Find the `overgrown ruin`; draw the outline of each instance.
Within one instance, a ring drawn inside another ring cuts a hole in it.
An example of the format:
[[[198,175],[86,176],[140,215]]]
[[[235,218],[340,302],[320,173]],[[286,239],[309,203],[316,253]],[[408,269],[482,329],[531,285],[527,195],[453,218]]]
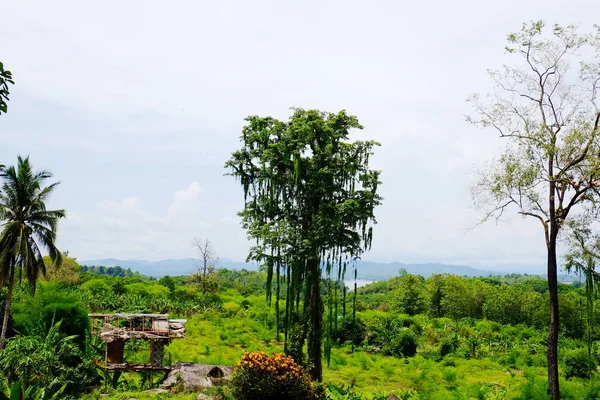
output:
[[[89,314],[91,321],[91,333],[97,336],[104,342],[106,347],[104,368],[108,371],[167,371],[171,369],[171,355],[163,349],[174,339],[184,338],[186,320],[170,319],[168,314]],[[150,348],[150,356],[148,362],[128,362],[124,361],[126,343],[131,340],[144,340],[149,342]]]

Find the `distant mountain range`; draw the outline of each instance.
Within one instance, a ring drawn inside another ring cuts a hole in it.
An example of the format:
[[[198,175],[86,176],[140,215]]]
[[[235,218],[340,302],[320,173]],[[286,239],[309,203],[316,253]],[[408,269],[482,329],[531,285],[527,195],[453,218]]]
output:
[[[184,259],[169,259],[158,261],[137,260],[137,259],[124,260],[108,258],[105,259],[78,261],[80,265],[95,266],[105,266],[110,267],[119,266],[126,269],[130,269],[135,272],[154,277],[187,275],[196,271],[200,261],[192,258]],[[239,270],[244,269],[258,271],[258,265],[244,262],[236,262],[231,260],[219,259],[217,266],[226,268]]]
[[[511,273],[523,273],[523,269],[516,267],[512,270],[496,271],[479,269],[467,266],[442,264],[438,263],[406,264],[397,262],[389,263],[383,263],[361,260],[357,262],[359,280],[385,280],[398,275],[401,269],[405,269],[408,273],[420,275],[426,277],[438,273],[472,277],[493,276],[503,275]],[[126,269],[128,268],[135,272],[154,277],[160,277],[166,275],[176,276],[189,274],[196,270],[199,261],[195,259],[170,259],[158,261],[136,260],[122,260],[109,258],[104,259],[79,261],[81,265],[94,266],[120,266]],[[244,269],[258,271],[258,265],[254,263],[238,262],[226,259],[220,259],[218,263],[219,267],[239,270]],[[578,276],[572,275],[560,275],[559,280],[566,282],[578,280]],[[354,278],[349,268],[346,279]]]

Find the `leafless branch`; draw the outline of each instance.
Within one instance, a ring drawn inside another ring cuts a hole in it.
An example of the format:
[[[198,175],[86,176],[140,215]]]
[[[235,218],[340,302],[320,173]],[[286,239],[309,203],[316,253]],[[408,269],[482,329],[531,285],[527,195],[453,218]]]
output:
[[[211,267],[215,267],[218,262],[218,257],[217,257],[212,244],[209,239],[202,239],[195,236],[192,242],[192,246],[198,249],[200,253],[201,257],[201,265],[197,265],[198,272],[204,275],[208,273]]]

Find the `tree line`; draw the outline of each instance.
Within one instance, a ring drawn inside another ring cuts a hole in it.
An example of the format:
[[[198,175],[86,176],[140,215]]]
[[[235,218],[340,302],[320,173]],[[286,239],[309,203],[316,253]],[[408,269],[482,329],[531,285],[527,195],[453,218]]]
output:
[[[81,272],[89,272],[102,275],[116,276],[125,277],[133,276],[135,274],[140,274],[132,272],[130,268],[125,269],[119,266],[110,267],[104,266],[91,266],[83,265],[79,268]]]
[[[465,318],[476,319],[484,319],[504,324],[529,326],[540,330],[549,323],[549,294],[546,280],[538,277],[521,275],[522,276],[509,275],[507,279],[500,277],[469,278],[452,275],[435,274],[426,279],[420,276],[409,274],[404,274],[398,277],[359,288],[356,306],[359,311],[372,309],[405,314],[412,316],[421,314],[434,318],[447,318],[458,320]],[[561,332],[567,337],[574,339],[583,339],[589,325],[594,331],[593,341],[600,340],[600,313],[597,309],[590,317],[586,312],[585,304],[586,300],[585,289],[569,284],[559,284],[558,293],[560,308],[564,310]],[[600,305],[600,299],[594,302]],[[502,281],[513,282],[508,284]]]

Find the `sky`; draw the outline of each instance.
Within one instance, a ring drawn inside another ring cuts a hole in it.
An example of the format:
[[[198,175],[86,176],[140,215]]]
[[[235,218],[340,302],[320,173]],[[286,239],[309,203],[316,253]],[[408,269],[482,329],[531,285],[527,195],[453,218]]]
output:
[[[411,2],[394,1],[232,0],[158,2],[154,1],[20,1],[3,4],[0,28],[0,59],[14,75],[8,114],[0,116],[0,161],[13,165],[17,155],[29,155],[34,166],[50,170],[61,183],[50,203],[52,207],[67,209],[68,217],[59,225],[58,246],[80,260],[106,258],[157,260],[198,256],[191,246],[192,237],[210,238],[220,258],[244,261],[250,244],[236,214],[244,206],[241,185],[225,173],[224,163],[241,145],[239,139],[245,116],[256,115],[288,119],[291,107],[314,108],[334,112],[345,109],[366,127],[352,138],[378,140],[381,144],[372,160],[372,167],[381,170],[383,205],[378,208],[372,249],[362,258],[382,262],[439,262],[500,269],[543,270],[545,251],[540,223],[513,215],[505,222],[473,226],[484,213],[474,207],[470,191],[476,171],[497,155],[504,144],[493,131],[476,129],[464,121],[471,111],[465,99],[473,93],[488,93],[492,87],[486,71],[510,61],[504,51],[506,35],[521,28],[521,23],[544,18],[548,23],[575,23],[590,30],[600,9],[600,3],[589,1],[530,0],[497,2],[474,0]]]

